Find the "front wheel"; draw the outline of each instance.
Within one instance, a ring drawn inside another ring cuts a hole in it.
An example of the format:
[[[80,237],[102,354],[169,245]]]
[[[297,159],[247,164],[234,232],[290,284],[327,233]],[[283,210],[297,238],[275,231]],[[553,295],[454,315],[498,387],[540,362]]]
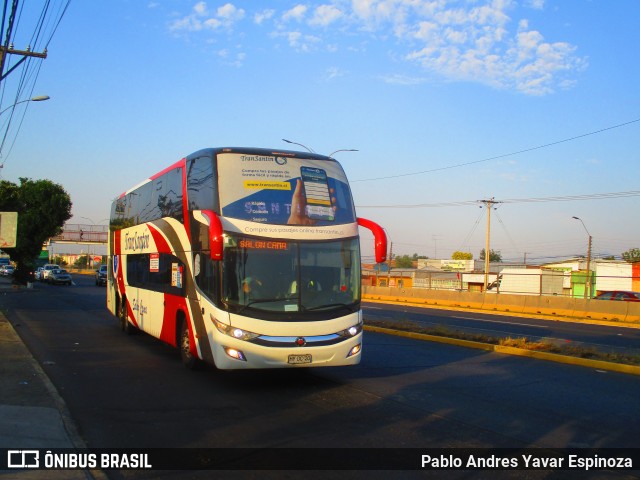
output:
[[[188,325],[186,320],[181,321],[181,329],[179,346],[180,352],[181,360],[184,366],[191,370],[198,369],[200,362],[198,358],[192,354],[190,347],[190,341]]]

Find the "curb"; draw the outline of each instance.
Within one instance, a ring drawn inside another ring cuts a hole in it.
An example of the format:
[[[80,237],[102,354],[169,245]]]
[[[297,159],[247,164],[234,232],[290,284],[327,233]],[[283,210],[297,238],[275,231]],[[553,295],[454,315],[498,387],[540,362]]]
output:
[[[527,357],[542,360],[615,372],[636,375],[640,376],[640,366],[636,366],[609,362],[598,360],[593,360],[550,353],[491,344],[426,334],[365,325],[364,330],[425,341],[429,341],[483,350],[503,354]]]

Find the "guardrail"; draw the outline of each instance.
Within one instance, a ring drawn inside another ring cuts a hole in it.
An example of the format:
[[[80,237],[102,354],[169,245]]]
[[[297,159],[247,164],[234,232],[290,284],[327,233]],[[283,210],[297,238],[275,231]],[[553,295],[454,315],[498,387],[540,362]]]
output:
[[[601,320],[628,323],[640,323],[640,302],[612,301],[576,298],[557,296],[542,296],[502,294],[498,295],[460,291],[453,291],[410,289],[363,286],[363,299],[411,303],[428,306],[435,306],[455,308],[465,308],[483,310],[494,312],[503,312],[564,317],[587,320]]]

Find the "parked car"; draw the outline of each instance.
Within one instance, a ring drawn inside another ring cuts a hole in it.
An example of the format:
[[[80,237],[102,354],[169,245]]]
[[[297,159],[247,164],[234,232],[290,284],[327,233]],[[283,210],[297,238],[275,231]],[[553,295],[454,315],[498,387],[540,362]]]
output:
[[[41,273],[41,281],[47,281],[51,271],[55,270],[56,269],[60,269],[60,266],[55,264],[45,264]]]
[[[5,276],[10,276],[14,274],[15,269],[13,265],[4,265],[0,266],[0,275]]]
[[[600,300],[614,300],[621,301],[640,302],[640,292],[626,291],[610,291],[606,292],[602,292],[593,299]]]
[[[50,283],[57,284],[63,284],[72,285],[72,277],[66,270],[58,268],[54,270],[49,271],[49,274],[47,278]]]
[[[96,285],[105,285],[106,287],[107,281],[107,265],[101,265],[97,271],[96,269],[95,279]]]

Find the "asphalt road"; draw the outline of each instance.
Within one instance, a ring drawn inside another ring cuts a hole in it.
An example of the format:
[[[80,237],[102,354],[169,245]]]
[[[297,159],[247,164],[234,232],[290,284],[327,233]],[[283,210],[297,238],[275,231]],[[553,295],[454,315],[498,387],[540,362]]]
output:
[[[460,331],[504,338],[509,336],[513,338],[526,337],[533,341],[545,340],[562,344],[571,343],[587,347],[592,347],[604,352],[614,352],[640,355],[640,328],[582,323],[565,320],[540,319],[504,314],[493,314],[420,307],[364,302],[363,308],[365,319],[394,321],[409,320],[430,327],[442,326],[454,331]]]
[[[423,448],[514,448],[537,447],[560,448],[632,448],[640,446],[640,377],[546,362],[366,332],[362,363],[356,367],[267,371],[221,372],[208,368],[196,373],[183,368],[175,350],[144,334],[126,336],[104,306],[105,288],[95,286],[91,277],[77,277],[73,287],[36,284],[35,291],[0,296],[0,307],[48,374],[65,401],[88,447],[144,448],[149,447],[188,447]],[[509,478],[547,478],[527,471]],[[594,472],[590,478],[611,478]],[[127,473],[127,478],[143,478],[135,473]]]

